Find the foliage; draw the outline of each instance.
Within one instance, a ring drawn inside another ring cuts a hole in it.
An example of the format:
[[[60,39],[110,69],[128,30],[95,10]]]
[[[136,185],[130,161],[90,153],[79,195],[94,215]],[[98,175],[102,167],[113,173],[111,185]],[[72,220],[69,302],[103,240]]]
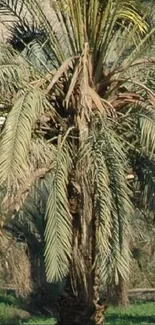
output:
[[[34,324],[38,325],[42,324],[49,325],[53,324],[53,325],[57,322],[54,318],[50,317],[46,317],[42,315],[31,315],[27,312],[24,309],[24,305],[22,300],[17,299],[14,295],[10,294],[4,294],[4,291],[3,294],[1,292],[0,299],[0,324],[13,325],[22,325],[22,324],[26,325]]]
[[[12,306],[9,306],[5,304],[1,303],[0,306],[0,324],[5,324],[9,325],[18,324],[16,325],[20,324],[22,319],[27,319],[27,315],[29,314],[24,311],[16,308]]]
[[[150,325],[148,324],[153,325],[154,323],[155,312],[154,311],[154,302],[151,302],[147,303],[139,303],[131,305],[125,309],[115,308],[110,307],[107,313],[105,324],[108,325],[122,325],[129,324]]]
[[[136,287],[135,288],[141,287],[139,288],[147,288],[154,287],[155,283],[154,269],[155,265],[154,242],[155,241],[154,222],[154,215],[147,211],[139,210],[137,209],[133,218],[132,223],[132,234],[133,234],[131,243],[133,260],[131,266],[131,271],[129,283],[130,288]]]

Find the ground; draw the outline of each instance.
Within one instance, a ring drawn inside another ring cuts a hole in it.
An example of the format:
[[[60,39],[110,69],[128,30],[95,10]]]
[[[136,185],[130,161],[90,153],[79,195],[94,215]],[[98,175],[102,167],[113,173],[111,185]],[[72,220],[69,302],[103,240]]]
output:
[[[144,303],[137,302],[139,303],[134,303],[125,309],[119,308],[109,307],[106,316],[105,325],[155,325],[155,302],[148,302]],[[12,295],[6,295],[0,294],[0,325],[52,325],[56,324],[56,320],[49,317],[44,317],[40,315],[30,316],[21,306],[21,301],[17,299]]]
[[[110,307],[108,313],[107,311],[106,321],[105,325],[155,325],[155,302],[140,303],[140,302],[131,305],[125,309],[120,308],[116,308]]]

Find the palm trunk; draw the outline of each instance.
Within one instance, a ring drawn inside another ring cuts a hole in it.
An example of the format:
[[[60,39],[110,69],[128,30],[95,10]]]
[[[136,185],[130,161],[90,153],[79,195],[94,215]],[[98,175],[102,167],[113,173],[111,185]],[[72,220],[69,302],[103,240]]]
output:
[[[97,251],[97,237],[99,230],[99,221],[98,217],[95,216],[95,212],[94,214],[93,227],[93,233],[94,233],[92,245],[92,257],[93,265],[95,265],[95,266],[92,273],[93,293],[93,299],[94,313],[92,317],[91,317],[93,325],[102,325],[104,322],[104,315],[106,308],[107,310],[107,305],[101,304],[99,303],[100,297],[100,293],[99,295],[100,289],[100,277],[98,263],[96,263],[96,256],[98,252]]]
[[[104,319],[104,313],[107,307],[106,305],[99,305],[99,291],[100,285],[99,270],[97,265],[95,261],[96,257],[96,231],[98,231],[98,223],[95,218],[91,220],[91,230],[84,225],[86,228],[87,232],[85,235],[85,241],[81,239],[81,225],[78,225],[78,223],[74,224],[74,247],[76,247],[75,252],[76,257],[73,255],[72,267],[71,265],[72,274],[68,283],[66,287],[65,294],[59,298],[58,305],[58,310],[57,317],[59,325],[103,325]],[[81,268],[84,267],[84,271],[82,275],[83,276],[82,280],[75,275],[76,271],[76,263],[78,254],[82,260],[79,261]],[[76,280],[76,290],[77,296],[74,292],[72,283]],[[84,243],[81,250],[81,243],[85,242]],[[78,220],[77,215],[75,220]]]
[[[73,218],[73,254],[70,269],[70,278],[66,286],[64,295],[59,298],[58,303],[58,308],[57,317],[59,325],[103,325],[104,317],[104,313],[107,307],[107,306],[99,304],[99,290],[100,286],[99,269],[96,261],[96,257],[98,253],[97,248],[97,237],[99,229],[99,221],[94,210],[94,203],[92,198],[92,194],[87,183],[87,181],[83,176],[81,171],[77,178],[73,174],[69,188],[69,196],[72,200],[70,198],[70,208]],[[78,204],[79,196],[78,198],[79,193],[76,193],[74,185],[76,183],[81,185],[82,192],[80,192],[80,204]]]
[[[96,306],[95,307],[92,300],[92,305],[88,305],[86,302],[85,297],[80,299],[80,300],[74,295],[70,284],[67,289],[67,291],[66,295],[59,297],[59,299],[57,303],[58,307],[57,314],[56,316],[58,321],[58,325],[99,325],[103,324],[104,320],[104,313],[107,307],[108,306],[96,304]],[[81,288],[79,288],[80,292]]]

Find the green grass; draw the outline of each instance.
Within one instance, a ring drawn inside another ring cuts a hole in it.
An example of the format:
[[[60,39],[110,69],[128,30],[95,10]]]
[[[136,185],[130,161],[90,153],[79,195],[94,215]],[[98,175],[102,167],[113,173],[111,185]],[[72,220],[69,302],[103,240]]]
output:
[[[120,308],[109,307],[109,308],[106,314],[105,325],[155,325],[155,302],[149,302],[145,303],[136,303],[124,309]]]
[[[105,325],[155,325],[155,302],[149,302],[145,303],[135,303],[126,308],[127,309],[119,308],[109,307],[105,318]],[[54,318],[41,316],[41,315],[35,316],[29,317],[31,318],[26,319],[26,312],[22,309],[23,302],[15,298],[14,295],[6,295],[6,296],[1,293],[0,296],[0,325],[52,325],[56,324],[56,320]]]
[[[21,323],[23,325],[52,325],[56,324],[56,320],[53,318],[38,317],[34,317],[29,320],[29,321]]]
[[[27,319],[26,314],[26,312],[20,308],[20,309],[14,306],[8,305],[9,304],[0,303],[0,325],[42,325],[53,325],[57,322],[56,321],[54,318],[41,316],[34,316],[30,318],[28,317]]]
[[[9,294],[5,295],[4,292],[0,292],[0,325],[49,325],[53,325],[57,322],[54,318],[41,316],[32,316],[30,319],[27,314],[28,313],[23,310],[23,301],[16,298],[13,294]]]

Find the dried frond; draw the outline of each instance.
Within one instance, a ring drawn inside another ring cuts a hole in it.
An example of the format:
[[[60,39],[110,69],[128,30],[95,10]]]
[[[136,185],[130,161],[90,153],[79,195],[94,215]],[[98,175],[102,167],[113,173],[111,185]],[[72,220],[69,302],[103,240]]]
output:
[[[17,212],[22,208],[23,202],[24,202],[37,178],[44,176],[50,169],[50,167],[43,167],[45,168],[36,169],[36,170],[31,172],[31,174],[26,180],[23,186],[23,183],[16,192],[12,195],[6,194],[2,202],[2,206],[4,211],[3,216],[6,215],[7,217],[9,213],[10,214]]]
[[[33,284],[31,276],[31,266],[29,257],[27,253],[26,252],[26,244],[18,244],[15,239],[9,237],[5,234],[4,234],[0,236],[0,254],[1,256],[0,261],[1,277],[2,279],[7,277],[8,279],[8,288],[10,284],[10,286],[15,288],[15,291],[18,296],[25,297],[29,296],[33,290]]]

